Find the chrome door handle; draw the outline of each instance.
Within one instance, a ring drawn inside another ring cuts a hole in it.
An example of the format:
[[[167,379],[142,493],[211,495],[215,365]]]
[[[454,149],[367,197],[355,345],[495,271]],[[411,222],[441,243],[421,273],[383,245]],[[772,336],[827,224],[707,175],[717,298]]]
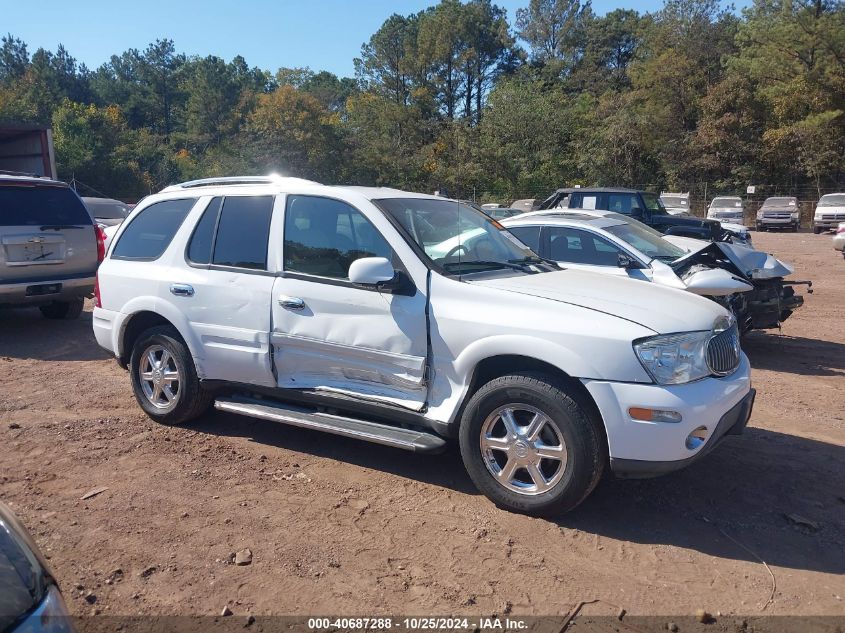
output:
[[[180,296],[190,297],[194,295],[194,289],[191,285],[178,283],[175,283],[170,285],[170,291],[173,295]]]
[[[282,307],[292,310],[303,310],[305,307],[305,303],[303,299],[295,297],[280,296],[278,300],[278,304]]]

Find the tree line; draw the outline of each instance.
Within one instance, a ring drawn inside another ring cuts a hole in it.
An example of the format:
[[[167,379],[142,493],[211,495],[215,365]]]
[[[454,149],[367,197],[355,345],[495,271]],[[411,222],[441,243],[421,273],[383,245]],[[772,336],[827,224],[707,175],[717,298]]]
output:
[[[132,200],[177,181],[216,175],[282,173],[326,182],[380,185],[495,200],[542,196],[558,186],[625,185],[687,191],[706,183],[712,193],[742,193],[749,183],[783,193],[809,189],[820,192],[845,184],[845,3],[841,0],[758,0],[738,14],[713,0],[669,0],[653,14],[624,9],[596,16],[588,0],[529,0],[511,25],[504,10],[489,0],[445,0],[414,15],[391,15],[361,48],[353,78],[284,65],[274,72],[251,66],[243,58],[185,56],[170,39],[158,39],[144,50],[130,49],[91,71],[60,44],[55,52],[40,48],[33,53],[12,33],[2,38],[0,49],[0,121],[30,122],[52,126],[60,176],[111,196]]]

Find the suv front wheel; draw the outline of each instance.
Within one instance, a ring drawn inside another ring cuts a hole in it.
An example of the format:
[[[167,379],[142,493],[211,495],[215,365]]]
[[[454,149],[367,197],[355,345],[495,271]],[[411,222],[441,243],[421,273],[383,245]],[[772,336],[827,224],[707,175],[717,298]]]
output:
[[[460,429],[460,449],[466,469],[478,489],[499,506],[509,510],[536,515],[558,514],[573,509],[587,497],[597,484],[602,474],[606,458],[604,438],[596,421],[576,393],[549,375],[526,373],[499,377],[487,383],[472,396],[463,414]]]
[[[194,419],[207,410],[212,400],[212,395],[201,387],[190,351],[176,330],[167,326],[158,326],[145,331],[137,338],[131,353],[130,368],[132,388],[137,401],[148,416],[160,423],[170,425],[180,424]]]

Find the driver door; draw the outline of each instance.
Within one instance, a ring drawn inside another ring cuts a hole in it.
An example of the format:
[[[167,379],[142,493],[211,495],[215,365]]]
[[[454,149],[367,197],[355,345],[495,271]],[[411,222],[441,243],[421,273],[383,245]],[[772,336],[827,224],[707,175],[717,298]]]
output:
[[[387,257],[399,271],[402,265],[386,240],[361,211],[343,201],[319,196],[290,195],[287,199],[284,218],[283,273],[274,281],[271,337],[278,387],[286,389],[303,389],[341,393],[364,399],[390,403],[414,410],[423,409],[427,394],[425,376],[427,349],[425,288],[414,288],[401,294],[350,283],[348,276],[349,266],[354,260],[365,257]]]

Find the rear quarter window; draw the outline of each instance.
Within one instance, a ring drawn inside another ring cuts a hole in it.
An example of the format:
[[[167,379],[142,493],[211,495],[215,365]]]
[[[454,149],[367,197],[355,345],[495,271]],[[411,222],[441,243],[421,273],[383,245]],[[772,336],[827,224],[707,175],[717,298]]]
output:
[[[0,226],[34,226],[57,225],[92,225],[92,219],[79,197],[70,188],[54,186],[8,185],[0,185]]]
[[[188,213],[195,203],[197,199],[181,199],[179,200],[170,200],[154,203],[144,209],[126,226],[113,250],[111,257],[117,259],[129,259],[152,260],[158,258],[166,250]]]

